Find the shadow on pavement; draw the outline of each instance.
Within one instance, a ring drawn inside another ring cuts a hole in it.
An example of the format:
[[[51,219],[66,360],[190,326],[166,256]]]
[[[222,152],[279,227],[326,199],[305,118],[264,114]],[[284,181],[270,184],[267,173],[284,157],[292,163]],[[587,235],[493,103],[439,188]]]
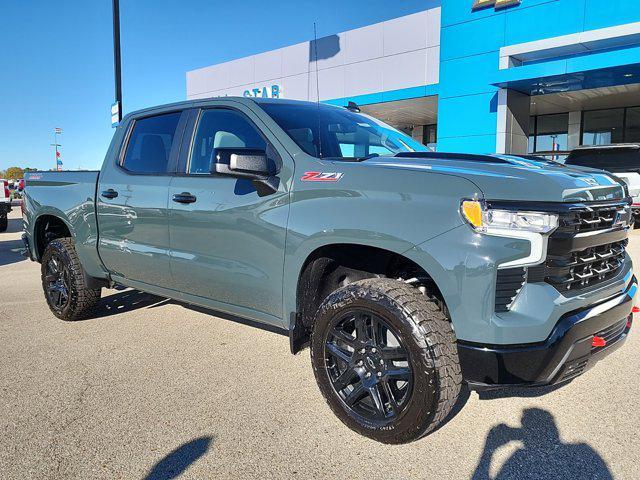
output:
[[[103,297],[93,315],[88,320],[102,318],[143,308],[154,308],[170,304],[179,305],[187,309],[237,323],[250,326],[281,335],[288,336],[288,332],[280,328],[222,312],[193,305],[143,292],[126,288],[121,286],[116,286],[117,293]]]
[[[23,229],[23,223],[22,218],[9,218],[8,221],[8,227],[5,233],[12,233],[21,232]]]
[[[500,479],[595,479],[609,480],[613,478],[606,463],[592,447],[584,443],[564,443],[560,438],[558,428],[552,414],[546,410],[535,408],[528,408],[523,411],[520,427],[514,428],[502,423],[492,428],[487,436],[484,449],[473,476],[473,480]],[[504,462],[495,476],[490,475],[491,462],[497,450],[512,442],[518,442],[522,445]]]
[[[0,266],[16,263],[26,260],[26,258],[19,250],[23,249],[24,245],[21,239],[4,240],[5,234],[14,233],[22,231],[22,218],[9,218],[7,231],[0,233]]]
[[[480,400],[490,400],[508,398],[531,398],[543,396],[561,388],[562,388],[570,383],[575,379],[572,379],[561,383],[548,386],[532,387],[524,387],[504,388],[493,390],[480,391],[478,393]]]
[[[156,463],[150,471],[144,478],[146,480],[167,480],[176,478],[180,475],[192,464],[206,453],[212,440],[211,436],[205,436],[193,440],[180,446]]]
[[[117,293],[103,297],[100,302],[93,315],[87,320],[107,317],[143,308],[152,308],[170,303],[169,299],[134,290],[126,289],[128,290],[122,290]]]

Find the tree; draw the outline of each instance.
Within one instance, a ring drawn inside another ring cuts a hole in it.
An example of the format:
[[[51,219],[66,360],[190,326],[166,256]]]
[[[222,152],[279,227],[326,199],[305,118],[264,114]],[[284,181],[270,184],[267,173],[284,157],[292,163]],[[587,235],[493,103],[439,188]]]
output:
[[[4,178],[8,180],[15,180],[22,179],[24,175],[24,169],[17,167],[13,166],[15,167],[9,167],[4,173],[5,177]]]

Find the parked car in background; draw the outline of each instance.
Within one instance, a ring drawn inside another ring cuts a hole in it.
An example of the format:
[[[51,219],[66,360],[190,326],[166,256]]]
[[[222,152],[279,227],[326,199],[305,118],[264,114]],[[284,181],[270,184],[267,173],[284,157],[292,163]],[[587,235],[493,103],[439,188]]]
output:
[[[603,171],[508,155],[477,155],[434,152],[390,126],[350,108],[293,101],[225,97],[166,105],[129,114],[118,126],[100,172],[28,172],[24,203],[24,240],[29,256],[40,263],[44,295],[54,315],[67,321],[90,317],[104,287],[118,284],[262,322],[288,331],[292,354],[310,345],[313,371],[322,394],[336,415],[353,430],[384,443],[412,442],[442,425],[455,404],[464,381],[474,389],[560,384],[579,375],[623,344],[630,329],[637,284],[626,248],[631,211],[623,182]]]
[[[627,184],[630,196],[632,197],[632,208],[636,226],[640,225],[640,144],[618,144],[614,145],[592,146],[585,146],[574,149],[566,159],[565,164],[570,165],[595,168],[604,170],[609,172],[621,179]]]
[[[8,214],[11,210],[11,192],[9,188],[9,180],[0,179],[0,232],[6,231],[8,226]]]

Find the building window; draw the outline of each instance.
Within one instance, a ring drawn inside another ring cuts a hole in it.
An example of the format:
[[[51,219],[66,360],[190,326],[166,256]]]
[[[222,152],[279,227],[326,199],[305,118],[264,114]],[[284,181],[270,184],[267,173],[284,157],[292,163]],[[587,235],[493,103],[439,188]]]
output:
[[[622,143],[624,139],[625,108],[614,109],[587,111],[583,112],[582,132],[582,145],[602,145],[618,143]]]
[[[625,122],[625,142],[634,142],[632,143],[640,142],[640,107],[632,107],[627,109],[626,113]]]
[[[423,126],[423,134],[422,143],[426,146],[432,151],[436,151],[437,147],[437,124],[432,124]]]
[[[565,151],[568,149],[568,131],[569,113],[542,115],[531,117],[530,124],[529,149],[530,153],[546,152]]]

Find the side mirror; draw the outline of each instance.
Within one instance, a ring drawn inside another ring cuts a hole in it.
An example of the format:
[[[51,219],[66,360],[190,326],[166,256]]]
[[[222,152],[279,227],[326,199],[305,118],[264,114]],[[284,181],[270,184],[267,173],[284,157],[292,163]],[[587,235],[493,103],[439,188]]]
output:
[[[240,178],[245,178],[253,180],[259,195],[274,193],[277,189],[279,180],[275,175],[275,169],[269,159],[265,151],[261,150],[240,148],[217,148],[213,150],[210,166],[210,172]]]

